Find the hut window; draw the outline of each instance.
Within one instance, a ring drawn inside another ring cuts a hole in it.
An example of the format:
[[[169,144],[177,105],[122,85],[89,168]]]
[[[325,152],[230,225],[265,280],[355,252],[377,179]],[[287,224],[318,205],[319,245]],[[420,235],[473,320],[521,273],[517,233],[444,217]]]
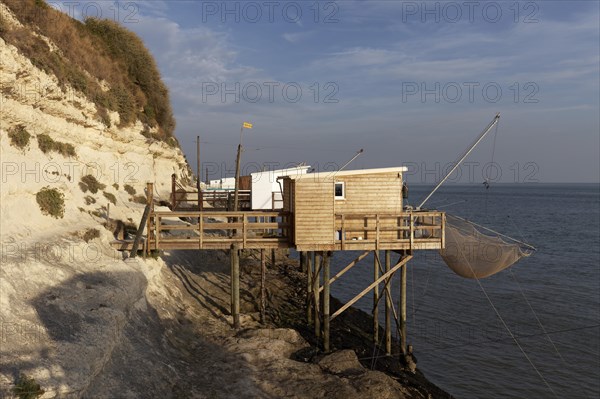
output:
[[[336,182],[334,188],[334,193],[335,199],[345,199],[345,183],[343,182]]]

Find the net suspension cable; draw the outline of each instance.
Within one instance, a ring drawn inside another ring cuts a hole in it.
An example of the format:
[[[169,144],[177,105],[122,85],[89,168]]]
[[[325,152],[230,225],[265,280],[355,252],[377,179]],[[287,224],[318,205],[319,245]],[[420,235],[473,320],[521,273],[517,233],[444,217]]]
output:
[[[531,359],[527,354],[517,339],[517,338],[510,329],[504,319],[501,315],[497,308],[493,303],[490,297],[478,277],[474,277],[476,281],[487,300],[498,318],[508,333],[511,338],[515,343],[521,352],[528,362],[532,367],[540,378],[555,397],[559,397],[558,396],[541,372],[535,365]],[[468,266],[472,269],[471,265],[467,257],[463,257]],[[472,274],[475,274],[474,269]]]
[[[521,294],[535,318],[543,333],[550,343],[563,364],[566,365],[566,361],[565,360],[559,351],[555,343],[552,339],[550,335],[542,323],[541,320],[528,299],[520,283],[511,267],[509,270],[513,279],[518,287]],[[521,236],[521,238],[524,238],[521,231],[513,219],[508,216],[509,219]]]

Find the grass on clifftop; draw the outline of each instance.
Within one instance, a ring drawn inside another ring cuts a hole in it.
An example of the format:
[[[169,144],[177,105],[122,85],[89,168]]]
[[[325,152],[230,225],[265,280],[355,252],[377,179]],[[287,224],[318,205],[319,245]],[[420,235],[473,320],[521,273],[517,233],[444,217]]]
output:
[[[37,67],[56,76],[64,90],[67,85],[85,94],[87,98],[96,104],[98,112],[98,119],[109,127],[108,110],[118,112],[120,117],[120,126],[127,126],[139,118],[148,128],[158,127],[158,134],[153,137],[171,143],[175,124],[167,89],[162,80],[154,59],[140,38],[114,21],[89,18],[83,23],[51,7],[42,0],[2,0],[11,10],[25,27],[21,28],[10,28],[5,21],[0,21],[0,37],[17,48]],[[59,51],[52,50],[46,42],[34,33],[42,34],[47,37],[58,47]],[[101,82],[108,83],[109,89],[103,89]]]

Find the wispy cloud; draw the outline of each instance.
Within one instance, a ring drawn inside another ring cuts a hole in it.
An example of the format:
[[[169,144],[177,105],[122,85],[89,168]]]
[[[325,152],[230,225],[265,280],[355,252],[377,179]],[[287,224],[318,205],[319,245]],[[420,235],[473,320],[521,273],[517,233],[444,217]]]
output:
[[[315,35],[316,31],[304,31],[302,32],[284,33],[282,36],[285,40],[291,43],[297,43],[305,40]]]
[[[185,142],[186,132],[194,131],[201,119],[203,130],[215,135],[231,131],[231,125],[244,118],[251,119],[258,128],[253,131],[252,145],[293,143],[299,149],[292,153],[246,153],[247,159],[312,154],[315,141],[328,148],[358,148],[369,145],[364,166],[399,163],[396,144],[402,142],[403,154],[415,160],[447,159],[449,145],[457,145],[456,139],[467,139],[464,132],[477,131],[472,122],[485,123],[488,115],[501,111],[518,131],[526,124],[528,137],[538,143],[533,154],[549,174],[555,171],[566,174],[551,156],[544,159],[549,125],[556,131],[572,131],[580,143],[590,142],[590,135],[597,123],[600,58],[598,51],[598,10],[583,2],[579,13],[568,7],[568,17],[563,17],[557,9],[546,10],[541,2],[537,24],[514,23],[510,14],[498,25],[480,19],[473,24],[464,19],[457,23],[422,23],[418,19],[409,23],[403,22],[402,5],[395,2],[339,2],[338,24],[314,24],[310,13],[302,25],[284,22],[257,24],[246,23],[206,24],[185,15],[187,2],[143,2],[139,4],[143,14],[139,24],[130,27],[142,36],[155,55],[170,88],[178,123],[178,136]],[[442,83],[499,82],[504,90],[502,100],[496,103],[482,100],[480,89],[476,100],[459,102],[424,100],[418,93],[408,102],[402,101],[402,83],[410,82]],[[202,85],[207,82],[225,83],[230,90],[236,84],[256,83],[262,86],[263,96],[259,102],[223,100],[218,95],[207,102],[202,99]],[[294,102],[282,100],[282,86],[295,81],[304,89],[301,101]],[[523,96],[531,93],[523,87],[528,81],[538,84],[537,103],[523,103]],[[506,154],[528,154],[516,141],[523,138],[513,131],[514,138],[507,145]],[[324,84],[335,83],[337,103],[326,103],[322,100],[331,92]],[[266,101],[267,93],[264,82],[276,82],[275,101]],[[211,155],[216,159],[230,158],[230,148],[221,151],[216,147]],[[454,127],[450,133],[443,130],[448,121]],[[298,159],[313,162],[317,156]],[[532,113],[538,116],[535,123],[530,121]],[[502,124],[504,129],[511,129],[510,122]],[[553,135],[552,140],[562,140],[563,136]]]

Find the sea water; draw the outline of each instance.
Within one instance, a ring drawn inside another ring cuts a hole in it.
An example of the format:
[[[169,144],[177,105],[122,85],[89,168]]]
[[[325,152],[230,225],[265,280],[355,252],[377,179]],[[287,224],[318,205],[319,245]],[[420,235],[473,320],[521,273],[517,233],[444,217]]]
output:
[[[493,184],[487,189],[482,185],[446,185],[430,199],[427,206],[466,218],[533,245],[537,251],[508,269],[478,282],[455,275],[443,262],[437,251],[417,251],[407,270],[407,305],[408,343],[413,345],[419,367],[429,379],[458,398],[599,398],[600,393],[600,189],[598,184]],[[373,281],[373,257],[368,257],[332,285],[332,295],[346,302]],[[336,252],[332,264],[332,275],[354,259],[359,252]],[[427,194],[431,186],[412,186],[409,201],[414,205]],[[368,312],[372,310],[372,298],[370,294],[354,305]],[[396,275],[392,293],[397,308],[399,283]]]

